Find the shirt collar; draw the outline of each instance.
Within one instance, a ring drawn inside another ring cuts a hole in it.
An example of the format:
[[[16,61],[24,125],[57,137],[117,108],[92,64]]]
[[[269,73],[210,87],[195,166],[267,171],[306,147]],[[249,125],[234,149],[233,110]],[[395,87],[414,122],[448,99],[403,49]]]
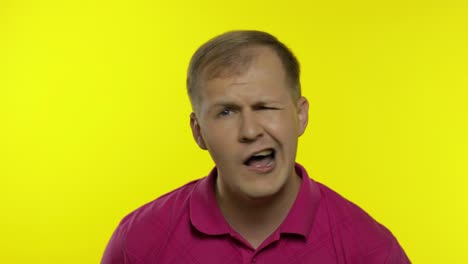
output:
[[[295,201],[286,218],[280,226],[278,230],[281,233],[286,233],[302,235],[303,237],[307,238],[311,231],[316,214],[317,213],[320,201],[320,190],[318,184],[309,177],[304,167],[296,163],[295,168],[297,175],[302,179],[299,191]]]
[[[199,231],[208,235],[218,235],[229,234],[233,231],[225,220],[217,203],[214,188],[215,180],[217,176],[217,171],[215,167],[206,178],[201,179],[195,187],[190,200],[190,220],[193,226]],[[295,201],[286,218],[277,230],[281,233],[286,233],[302,235],[307,238],[311,230],[320,201],[320,191],[317,183],[310,179],[305,169],[300,165],[296,163],[295,168],[297,175],[302,178],[300,189]]]
[[[217,175],[217,170],[215,166],[208,176],[200,180],[194,189],[189,202],[189,208],[190,220],[193,226],[200,232],[210,235],[221,235],[230,233],[231,229],[230,227],[224,218],[216,200],[215,189],[215,182]]]

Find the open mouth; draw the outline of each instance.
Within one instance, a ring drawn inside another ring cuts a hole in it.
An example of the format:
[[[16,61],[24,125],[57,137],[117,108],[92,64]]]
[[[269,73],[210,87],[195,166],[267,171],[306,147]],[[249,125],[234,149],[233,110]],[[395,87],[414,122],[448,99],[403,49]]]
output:
[[[244,165],[251,167],[260,168],[265,168],[270,166],[274,160],[275,156],[275,150],[273,149],[267,149],[256,153],[248,158],[244,163]]]

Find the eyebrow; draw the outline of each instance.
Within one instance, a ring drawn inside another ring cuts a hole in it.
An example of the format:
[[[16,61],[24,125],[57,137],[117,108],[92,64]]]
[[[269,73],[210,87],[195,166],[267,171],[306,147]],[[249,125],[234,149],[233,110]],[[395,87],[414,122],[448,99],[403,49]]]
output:
[[[252,105],[254,108],[257,107],[268,105],[272,105],[279,104],[279,102],[275,101],[269,101],[271,102],[263,101],[259,101]]]
[[[222,101],[212,105],[209,109],[209,111],[211,111],[215,109],[224,108],[229,108],[238,109],[242,107],[233,102],[229,101]],[[258,101],[248,107],[250,107],[255,108],[267,105],[275,105],[282,104],[278,101],[272,101],[260,100],[262,101]]]
[[[209,107],[208,111],[210,112],[216,109],[223,108],[232,108],[236,109],[240,108],[240,106],[232,102],[228,102],[227,101],[223,102],[220,102],[216,103]]]

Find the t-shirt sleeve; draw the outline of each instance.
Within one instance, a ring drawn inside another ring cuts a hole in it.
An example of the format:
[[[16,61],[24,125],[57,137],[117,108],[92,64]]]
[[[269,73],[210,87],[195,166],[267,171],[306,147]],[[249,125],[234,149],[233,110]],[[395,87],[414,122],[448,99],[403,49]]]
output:
[[[385,264],[411,264],[411,262],[407,256],[405,252],[399,244],[396,238],[389,252],[385,261]]]
[[[124,236],[120,225],[114,232],[109,242],[108,243],[103,255],[101,262],[101,264],[121,264],[130,263],[125,259],[124,246]]]

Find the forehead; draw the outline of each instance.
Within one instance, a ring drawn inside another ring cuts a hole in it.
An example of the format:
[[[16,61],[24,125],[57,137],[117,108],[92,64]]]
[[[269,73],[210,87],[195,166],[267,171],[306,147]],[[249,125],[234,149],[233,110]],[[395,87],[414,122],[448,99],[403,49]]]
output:
[[[238,50],[234,51],[228,51],[222,56],[216,57],[209,61],[204,63],[206,64],[202,67],[200,74],[201,79],[208,81],[216,78],[229,77],[235,75],[240,75],[246,71],[254,60],[264,49],[268,49],[267,47],[259,46],[251,46],[249,47],[244,47]]]
[[[215,100],[225,100],[243,97],[244,98],[256,99],[281,96],[290,89],[287,80],[285,71],[281,61],[274,51],[267,47],[260,47],[255,50],[255,54],[250,62],[242,68],[234,71],[226,69],[215,77],[209,79],[205,79],[200,86],[200,99],[203,104]]]

